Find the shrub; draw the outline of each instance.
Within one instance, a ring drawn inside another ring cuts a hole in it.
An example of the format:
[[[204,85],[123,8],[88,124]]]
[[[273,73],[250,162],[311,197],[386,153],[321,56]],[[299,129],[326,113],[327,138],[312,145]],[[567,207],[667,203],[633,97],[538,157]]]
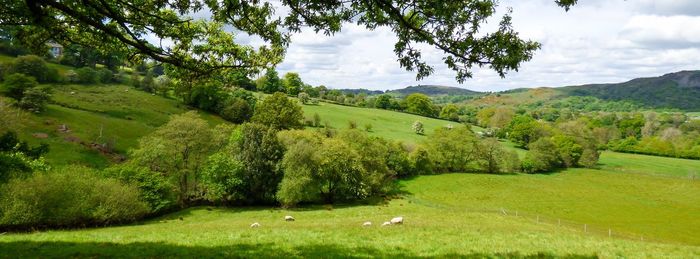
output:
[[[309,102],[310,98],[308,94],[304,92],[298,94],[298,98],[303,104],[307,104]]]
[[[430,135],[426,141],[425,145],[436,172],[464,172],[476,169],[472,164],[478,160],[478,146],[479,142],[475,135],[466,127],[459,127],[451,130],[446,128],[436,129],[434,133]]]
[[[318,113],[314,113],[313,117],[313,121],[314,127],[319,127],[323,126],[321,124],[321,119],[319,114]]]
[[[93,69],[89,67],[83,67],[76,70],[75,71],[77,75],[77,79],[78,83],[85,84],[93,84],[98,83],[99,79],[99,76],[97,72]]]
[[[46,63],[42,58],[35,55],[28,55],[24,56],[20,56],[13,61],[10,71],[13,73],[19,73],[34,77],[38,82],[44,83],[51,82],[55,82],[59,81],[57,71],[54,69],[48,67]]]
[[[139,147],[131,152],[134,162],[151,170],[162,174],[177,185],[178,202],[182,205],[186,205],[197,192],[197,173],[212,150],[212,146],[217,143],[212,143],[213,135],[206,121],[202,119],[195,111],[172,116],[169,122],[148,135],[139,140]]]
[[[290,99],[284,94],[280,92],[277,92],[272,95],[267,97],[256,107],[252,120],[254,122],[269,126],[279,130],[284,129],[297,129],[303,127],[302,118],[303,120],[303,112],[300,106],[294,100]]]
[[[202,183],[204,186],[206,194],[205,196],[207,200],[214,202],[230,203],[243,200],[245,199],[245,189],[244,166],[240,161],[233,159],[226,153],[218,153],[209,157],[202,173]]]
[[[5,80],[2,86],[2,91],[5,95],[18,101],[22,99],[26,90],[32,88],[36,87],[38,85],[36,79],[33,77],[22,74],[17,73],[6,76]]]
[[[428,150],[422,147],[423,146],[419,146],[409,154],[409,159],[411,164],[411,168],[410,172],[414,174],[420,175],[433,174],[433,164],[430,158]],[[405,176],[410,176],[410,174],[409,174]]]
[[[23,96],[18,105],[21,108],[32,112],[37,113],[41,112],[45,110],[46,104],[50,99],[49,88],[43,87],[34,87],[28,89],[24,92]]]
[[[154,74],[150,71],[149,70],[143,78],[140,85],[141,89],[146,92],[153,93],[155,90],[155,85],[153,75]]]
[[[349,121],[348,122],[348,128],[351,129],[356,129],[357,127],[357,123],[355,121],[351,120]]]
[[[96,70],[97,74],[97,77],[99,82],[105,84],[113,82],[114,76],[113,72],[108,69],[104,68],[100,68]]]
[[[423,135],[424,133],[424,129],[423,124],[419,121],[415,121],[412,125],[412,129],[416,134]]]
[[[557,151],[557,146],[548,138],[542,138],[534,142],[529,145],[530,152],[528,152],[523,161],[522,170],[527,173],[533,173],[544,172],[549,171],[557,167],[560,160]]]
[[[0,195],[0,226],[20,228],[35,227],[63,227],[93,225],[103,225],[134,221],[145,215],[148,210],[147,205],[139,199],[139,191],[136,187],[125,185],[114,179],[99,178],[96,173],[89,169],[80,167],[67,167],[53,172],[36,174],[26,179],[15,179],[6,184],[3,191]]]
[[[373,126],[371,123],[368,123],[364,125],[364,127],[365,131],[370,132],[372,132]]]
[[[113,178],[121,181],[122,183],[137,187],[140,191],[140,199],[146,202],[149,206],[151,214],[170,208],[176,204],[175,187],[169,182],[167,178],[160,174],[152,171],[144,167],[140,167],[130,163],[110,167],[102,172],[105,177]]]

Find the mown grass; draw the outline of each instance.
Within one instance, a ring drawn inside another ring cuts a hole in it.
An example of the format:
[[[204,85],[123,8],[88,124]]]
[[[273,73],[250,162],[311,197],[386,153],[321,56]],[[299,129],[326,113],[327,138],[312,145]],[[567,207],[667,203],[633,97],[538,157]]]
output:
[[[463,126],[456,122],[425,117],[411,114],[379,109],[353,107],[322,102],[317,105],[308,104],[303,106],[304,116],[309,119],[313,119],[314,113],[320,116],[322,124],[327,123],[334,128],[343,129],[348,129],[350,121],[354,121],[359,129],[364,129],[364,125],[371,124],[373,129],[368,134],[376,136],[413,143],[417,143],[423,140],[437,128],[449,125],[456,127]],[[415,121],[420,121],[424,126],[425,131],[423,135],[416,134],[411,127]]]
[[[100,168],[109,165],[111,157],[105,156],[81,143],[110,143],[116,153],[123,154],[138,145],[138,139],[154,130],[159,126],[167,122],[171,115],[187,112],[187,108],[178,103],[178,101],[149,94],[124,85],[53,85],[52,104],[49,104],[46,111],[30,116],[25,128],[22,130],[21,137],[33,143],[49,143],[50,151],[46,156],[47,161],[54,166],[73,164],[80,164]],[[220,117],[200,112],[203,117],[213,125],[224,122]],[[32,135],[38,133],[48,134],[48,138],[40,139]],[[65,133],[58,130],[61,125],[66,125],[70,131]]]
[[[433,256],[446,257],[564,257],[691,258],[700,256],[698,221],[700,189],[698,183],[676,178],[667,178],[601,170],[574,169],[551,175],[500,175],[454,174],[423,176],[400,182],[403,198],[349,206],[307,206],[290,210],[267,207],[223,208],[193,208],[133,225],[95,229],[38,232],[29,234],[7,234],[0,237],[0,250],[7,251],[6,257],[171,257],[175,256],[200,257],[413,257]],[[616,231],[644,235],[646,240],[612,237],[596,231],[608,227]],[[567,224],[561,226],[545,219],[561,218],[571,222],[587,223],[590,231],[584,234],[581,228]],[[404,216],[405,222],[402,226],[380,227],[380,223],[396,216]],[[283,220],[284,215],[293,215],[298,220],[289,223]],[[373,227],[361,227],[364,221],[373,221]],[[257,221],[263,226],[255,229],[248,226]],[[542,215],[543,220],[538,223],[532,215]],[[506,208],[510,213],[506,215],[499,212],[500,208]],[[514,209],[521,211],[519,217],[513,214]]]

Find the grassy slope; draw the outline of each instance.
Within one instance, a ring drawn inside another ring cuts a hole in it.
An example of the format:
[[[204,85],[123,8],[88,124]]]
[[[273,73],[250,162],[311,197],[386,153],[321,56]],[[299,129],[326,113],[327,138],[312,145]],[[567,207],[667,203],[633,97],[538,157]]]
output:
[[[431,133],[434,129],[448,125],[459,126],[459,123],[443,120],[424,117],[416,115],[379,109],[351,107],[321,102],[317,105],[303,105],[304,115],[308,118],[312,118],[315,113],[319,114],[322,122],[328,122],[333,128],[348,128],[349,121],[355,121],[358,128],[363,129],[365,124],[372,124],[372,129],[371,134],[377,136],[397,140],[415,143],[419,142],[425,139],[425,135],[418,135],[412,129],[412,124],[416,121],[421,121],[424,126],[426,135]]]
[[[590,170],[576,169],[549,175],[506,175],[451,174],[419,177],[401,182],[404,198],[384,203],[334,207],[312,206],[294,210],[259,208],[210,209],[194,208],[135,225],[97,229],[40,232],[31,234],[8,234],[0,237],[0,250],[13,252],[12,257],[53,256],[62,257],[79,256],[100,257],[109,255],[154,256],[194,256],[199,257],[222,256],[263,257],[274,256],[325,257],[366,256],[401,257],[426,256],[509,256],[541,254],[557,256],[576,255],[610,257],[692,258],[700,256],[699,216],[700,212],[700,183],[686,179],[641,175],[611,170]],[[395,216],[405,216],[405,225],[381,228],[377,225]],[[294,215],[297,222],[283,222],[283,215]],[[262,227],[254,230],[248,227],[252,222],[260,222]],[[363,221],[372,221],[374,225],[368,228],[360,227]],[[647,168],[664,174],[665,167]],[[614,229],[613,238],[607,237],[607,227]],[[588,223],[588,234],[581,231],[584,223]],[[700,162],[694,161],[684,166],[700,166]],[[557,218],[565,219],[561,227],[557,223]],[[500,212],[500,208],[507,208],[507,216]],[[542,215],[539,224],[534,215]],[[616,154],[605,153],[603,160],[610,156]]]
[[[53,165],[62,165],[78,163],[95,167],[103,167],[110,163],[108,159],[100,154],[77,143],[78,141],[90,142],[98,139],[102,130],[102,141],[112,141],[117,152],[124,153],[130,148],[136,147],[139,138],[151,132],[157,127],[167,122],[170,115],[184,113],[187,109],[179,105],[177,101],[134,90],[127,86],[121,85],[98,85],[94,86],[74,85],[59,85],[54,87],[53,100],[55,104],[49,105],[47,111],[37,115],[29,115],[29,122],[22,132],[22,137],[36,143],[45,142],[50,144],[50,151],[46,158]],[[214,124],[224,122],[220,118],[203,113],[204,118]],[[46,139],[35,139],[31,135],[35,133],[45,133],[50,136]],[[70,133],[62,133],[58,131],[58,127],[63,124],[68,125]]]

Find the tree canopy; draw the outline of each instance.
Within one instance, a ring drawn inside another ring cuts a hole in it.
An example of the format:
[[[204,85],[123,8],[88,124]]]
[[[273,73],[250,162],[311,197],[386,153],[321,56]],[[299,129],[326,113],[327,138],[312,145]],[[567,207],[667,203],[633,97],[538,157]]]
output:
[[[187,72],[179,76],[197,77],[228,70],[242,71],[251,74],[280,63],[293,33],[297,33],[307,27],[319,33],[330,35],[340,31],[344,23],[356,23],[369,29],[388,26],[396,35],[395,52],[401,66],[410,71],[415,71],[419,80],[433,73],[433,68],[423,57],[419,45],[426,44],[434,47],[444,53],[443,62],[456,73],[456,78],[459,83],[472,76],[474,67],[489,67],[503,77],[510,70],[517,70],[522,62],[529,61],[541,44],[523,38],[513,29],[510,11],[500,18],[499,26],[490,32],[481,27],[496,14],[497,0],[448,1],[396,0],[359,0],[337,1],[313,0],[281,0],[281,5],[267,1],[145,0],[134,1],[112,0],[95,1],[59,0],[15,1],[6,2],[0,12],[0,28],[32,49],[45,49],[48,40],[67,45],[74,44],[92,47],[104,54],[117,51],[134,60],[149,58]],[[237,31],[260,38],[265,43],[256,48],[236,42],[235,38]],[[555,3],[567,9],[577,0],[556,0]]]

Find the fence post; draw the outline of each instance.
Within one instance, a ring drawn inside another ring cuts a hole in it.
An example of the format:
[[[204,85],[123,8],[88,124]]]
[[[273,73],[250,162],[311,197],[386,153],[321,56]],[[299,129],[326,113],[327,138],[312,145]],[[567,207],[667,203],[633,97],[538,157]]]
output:
[[[587,224],[584,224],[584,232],[587,233]]]
[[[611,229],[609,227],[609,237],[611,237]]]
[[[518,215],[518,211],[516,209],[515,214],[516,218]]]

